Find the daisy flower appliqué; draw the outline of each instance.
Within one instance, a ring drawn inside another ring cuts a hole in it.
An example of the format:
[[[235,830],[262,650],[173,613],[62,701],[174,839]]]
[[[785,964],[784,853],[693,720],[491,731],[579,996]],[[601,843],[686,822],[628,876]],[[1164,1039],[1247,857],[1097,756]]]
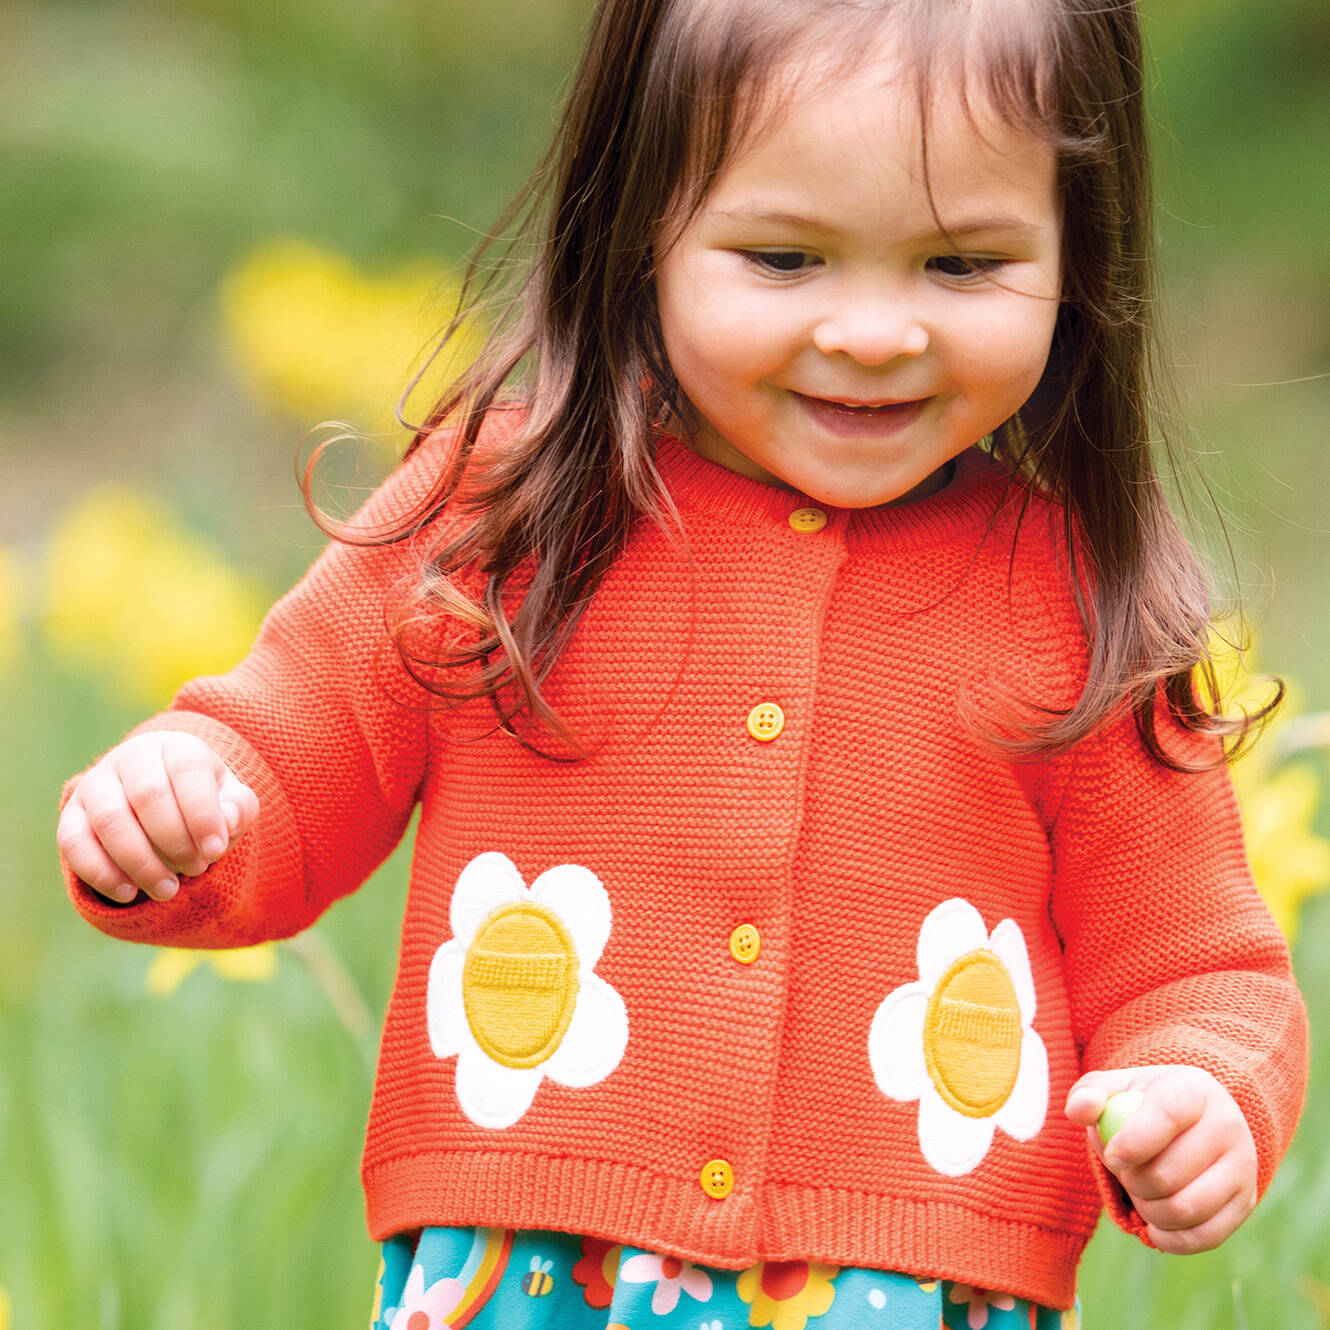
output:
[[[956,1178],[972,1171],[987,1156],[997,1127],[1016,1140],[1031,1140],[1043,1127],[1049,1100],[1049,1068],[1045,1044],[1032,1027],[1036,1008],[1035,989],[1024,935],[1013,919],[1004,919],[989,934],[976,907],[956,897],[937,906],[924,921],[917,942],[918,981],[894,989],[879,1006],[870,1027],[868,1053],[874,1077],[881,1092],[894,1100],[919,1102],[918,1133],[922,1155],[938,1173]]]
[[[628,1039],[627,1010],[617,990],[593,972],[611,932],[610,898],[597,877],[582,865],[564,864],[546,871],[528,889],[514,864],[500,852],[485,852],[470,861],[460,874],[451,900],[450,920],[453,936],[435,952],[429,971],[426,1007],[430,1045],[437,1058],[457,1057],[455,1084],[459,1106],[471,1121],[486,1128],[508,1128],[527,1112],[544,1077],[580,1089],[602,1081],[621,1061]]]

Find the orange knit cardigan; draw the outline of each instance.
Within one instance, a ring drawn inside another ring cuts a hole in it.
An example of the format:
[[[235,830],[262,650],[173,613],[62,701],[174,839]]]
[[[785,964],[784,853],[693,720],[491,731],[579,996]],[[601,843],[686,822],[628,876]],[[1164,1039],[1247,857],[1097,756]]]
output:
[[[961,698],[981,707],[1000,692],[1058,706],[1077,695],[1086,659],[1052,507],[1036,496],[1018,529],[1022,490],[973,449],[943,492],[911,505],[836,511],[721,469],[666,437],[657,458],[687,535],[683,545],[643,522],[595,596],[550,681],[549,699],[596,751],[573,764],[543,760],[498,731],[486,706],[425,708],[384,634],[384,596],[415,569],[407,549],[331,546],[271,613],[251,654],[227,676],[194,680],[148,728],[188,729],[211,744],[261,798],[260,822],[223,860],[168,901],[113,906],[66,872],[75,905],[99,928],[122,939],[219,948],[295,934],[366,879],[421,808],[394,992],[387,1014],[362,1166],[373,1237],[430,1225],[542,1227],[600,1236],[723,1267],[794,1258],[944,1277],[1064,1307],[1102,1203],[1129,1232],[1144,1227],[1060,1106],[1082,1069],[1182,1061],[1208,1068],[1235,1096],[1255,1134],[1264,1191],[1295,1127],[1306,1075],[1306,1025],[1284,942],[1252,886],[1227,772],[1180,776],[1150,761],[1126,720],[1058,758],[1016,763],[996,757],[962,718]],[[379,515],[422,494],[447,445],[431,440],[371,501]]]

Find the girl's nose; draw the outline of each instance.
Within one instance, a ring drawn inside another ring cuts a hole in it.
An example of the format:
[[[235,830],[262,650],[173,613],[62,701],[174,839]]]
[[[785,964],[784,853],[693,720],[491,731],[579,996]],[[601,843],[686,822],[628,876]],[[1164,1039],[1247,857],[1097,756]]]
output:
[[[813,344],[824,355],[844,354],[864,365],[879,366],[900,358],[918,358],[929,346],[928,328],[907,310],[875,301],[856,308],[842,307],[819,323],[813,333]]]

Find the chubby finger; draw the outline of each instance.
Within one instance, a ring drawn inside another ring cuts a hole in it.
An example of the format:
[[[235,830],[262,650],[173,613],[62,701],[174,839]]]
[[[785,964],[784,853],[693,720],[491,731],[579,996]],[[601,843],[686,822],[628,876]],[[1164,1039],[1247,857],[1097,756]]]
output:
[[[258,796],[253,790],[238,779],[230,769],[223,766],[224,774],[219,792],[219,800],[225,819],[228,844],[233,844],[251,828],[257,820],[260,808]]]
[[[230,838],[226,815],[221,802],[220,791],[227,768],[210,748],[200,742],[172,745],[164,751],[164,764],[192,851],[191,864],[183,870],[191,876],[198,875],[225,852]]]
[[[60,852],[75,875],[95,891],[117,903],[129,903],[137,894],[137,887],[126,880],[126,876],[103,849],[94,832],[82,803],[75,797],[63,808],[55,837]]]
[[[1156,1224],[1147,1220],[1147,1234],[1151,1243],[1161,1251],[1174,1254],[1192,1254],[1214,1249],[1222,1244],[1246,1219],[1254,1209],[1255,1197],[1240,1193],[1229,1198],[1212,1214],[1198,1223],[1181,1227],[1169,1227]]]
[[[1203,1124],[1196,1124],[1173,1139],[1157,1154],[1138,1164],[1130,1164],[1121,1161],[1115,1148],[1116,1140],[1105,1148],[1105,1161],[1136,1201],[1153,1201],[1176,1196],[1212,1169],[1227,1152],[1227,1143],[1212,1131],[1203,1130]],[[1108,1161],[1118,1159],[1116,1167]]]
[[[1215,1217],[1236,1199],[1238,1190],[1234,1179],[1220,1170],[1211,1170],[1179,1192],[1158,1200],[1139,1200],[1133,1198],[1137,1212],[1150,1225],[1164,1232],[1179,1232],[1200,1227]]]
[[[93,768],[81,781],[77,791],[93,834],[104,852],[123,874],[122,880],[130,882],[154,899],[165,900],[174,895],[179,883],[174,872],[162,859],[145,834],[128,802],[118,776],[109,768],[99,766]]]
[[[116,765],[124,795],[140,827],[159,855],[174,871],[193,874],[203,871],[204,865],[180,804],[174,783],[161,748],[142,745],[122,750]]]
[[[1169,1145],[1200,1120],[1205,1108],[1205,1097],[1186,1077],[1162,1077],[1143,1087],[1145,1096],[1141,1104],[1103,1149],[1102,1156],[1106,1165],[1119,1175],[1123,1169],[1142,1166],[1162,1153]]]

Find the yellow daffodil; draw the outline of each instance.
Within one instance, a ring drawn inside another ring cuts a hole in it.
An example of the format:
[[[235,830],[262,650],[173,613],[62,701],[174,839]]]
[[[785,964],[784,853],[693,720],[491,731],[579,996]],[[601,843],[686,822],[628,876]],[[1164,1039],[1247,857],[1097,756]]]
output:
[[[1233,770],[1253,876],[1272,915],[1291,942],[1296,936],[1301,905],[1307,897],[1330,888],[1330,844],[1313,828],[1321,796],[1321,782],[1316,772],[1304,763],[1292,763],[1270,771],[1268,764],[1257,764],[1254,754],[1250,760],[1237,762]]]
[[[17,559],[4,548],[0,546],[0,673],[13,665],[19,656],[20,634],[19,623],[22,604],[22,583]]]
[[[6,1289],[0,1285],[0,1330],[10,1330],[11,1325],[12,1305],[10,1297]]]
[[[1220,624],[1210,635],[1209,647],[1215,676],[1215,689],[1211,688],[1203,675],[1198,676],[1199,690],[1205,704],[1213,709],[1217,706],[1223,715],[1235,717],[1256,712],[1273,698],[1275,687],[1272,683],[1252,673],[1250,666],[1255,658],[1255,639],[1250,633],[1246,634],[1247,645],[1241,649],[1235,643],[1243,642],[1243,631],[1240,626]],[[1287,714],[1290,699],[1286,699],[1282,712]]]
[[[200,966],[206,965],[222,978],[234,982],[264,982],[273,979],[277,968],[277,944],[265,943],[257,946],[227,950],[205,951],[168,948],[159,950],[150,965],[146,979],[147,990],[154,996],[166,997],[175,992],[188,976]]]
[[[1330,1330],[1330,1287],[1325,1284],[1312,1275],[1303,1273],[1295,1280],[1295,1287],[1299,1294],[1312,1304],[1318,1314],[1321,1325]]]
[[[1239,758],[1232,770],[1253,877],[1273,917],[1291,942],[1296,936],[1301,906],[1306,898],[1330,887],[1330,843],[1314,830],[1322,793],[1320,775],[1307,763],[1280,761],[1289,748],[1288,738],[1296,726],[1306,730],[1309,718],[1294,717],[1296,690],[1291,688],[1283,706],[1253,750]],[[1271,684],[1245,673],[1242,657],[1228,642],[1235,634],[1224,630],[1212,642],[1220,703],[1226,715],[1256,710],[1272,696]],[[1203,697],[1212,706],[1216,701],[1208,687],[1202,686]]]
[[[404,264],[380,275],[363,275],[346,255],[302,239],[276,239],[253,250],[224,279],[220,293],[224,330],[238,368],[259,399],[308,425],[329,418],[345,419],[362,430],[401,434],[394,420],[395,402],[453,314],[460,289],[459,282],[435,262],[422,260]],[[446,352],[432,364],[411,397],[421,415],[453,377],[470,363],[484,342],[478,327],[468,327],[450,342]]]
[[[106,676],[117,693],[133,705],[162,706],[182,682],[197,675],[221,672],[233,665],[251,644],[269,598],[258,582],[231,567],[220,549],[204,537],[181,526],[166,507],[124,486],[107,486],[91,491],[59,520],[50,534],[46,555],[43,626],[49,646],[58,656]]]

